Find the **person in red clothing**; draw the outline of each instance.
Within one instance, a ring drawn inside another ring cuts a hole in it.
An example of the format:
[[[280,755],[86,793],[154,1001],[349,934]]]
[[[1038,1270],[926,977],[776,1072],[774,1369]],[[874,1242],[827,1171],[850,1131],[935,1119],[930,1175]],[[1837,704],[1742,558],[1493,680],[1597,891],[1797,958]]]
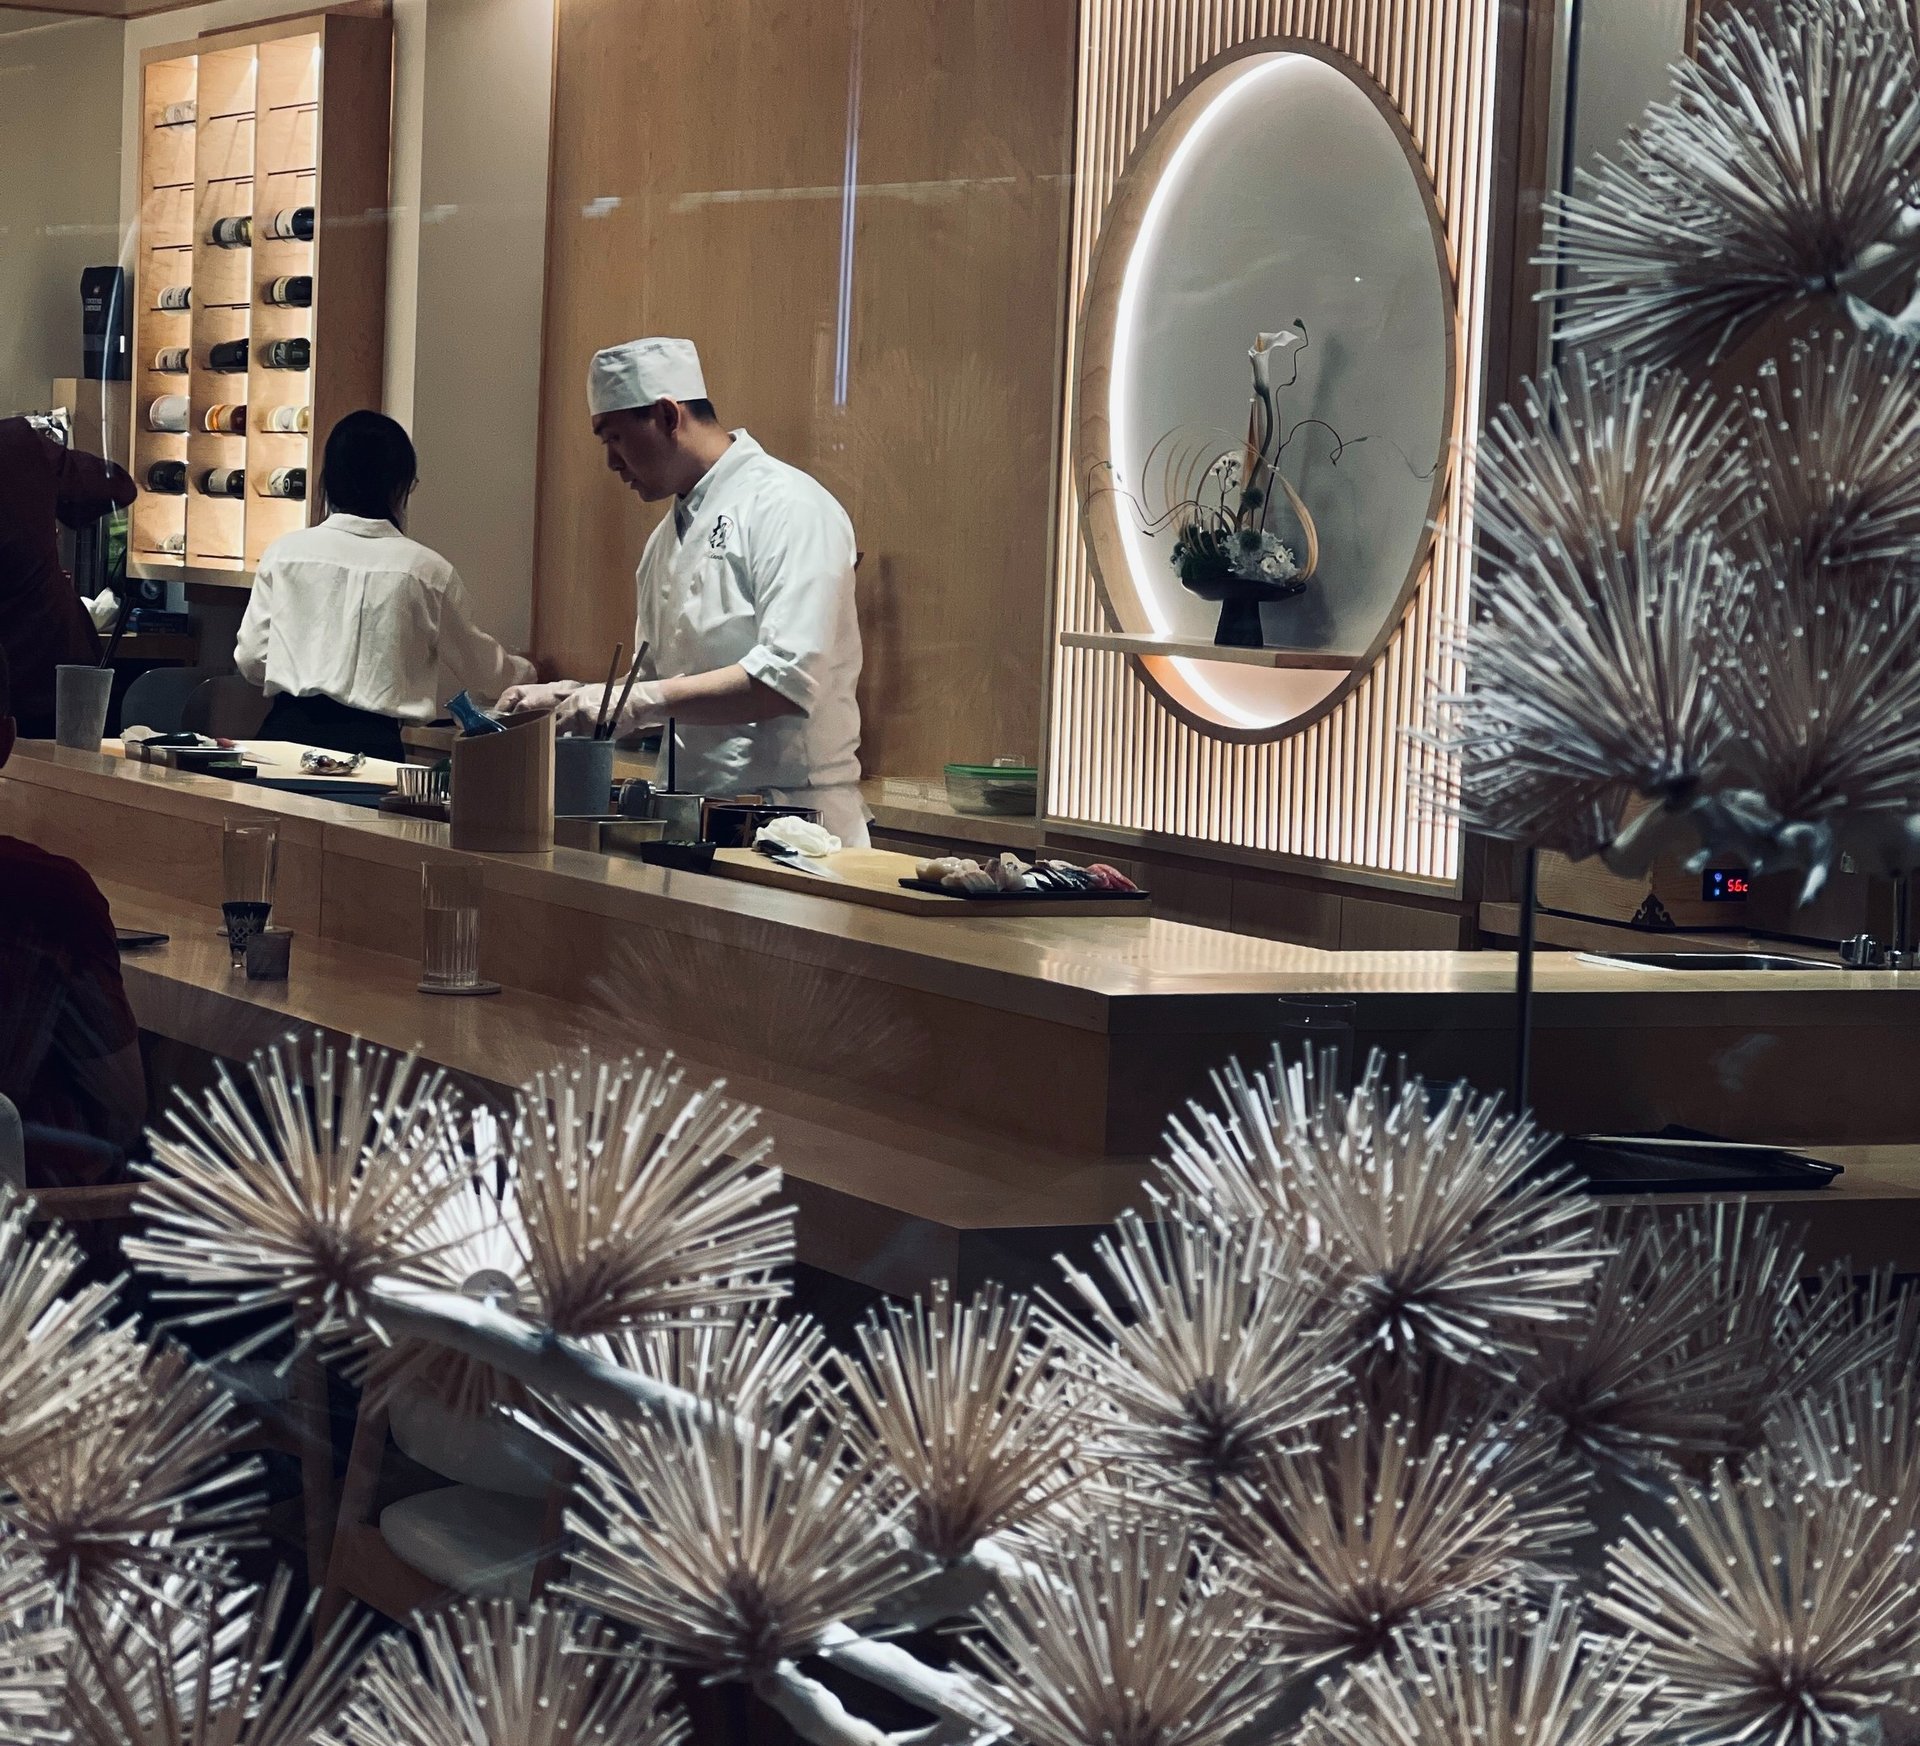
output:
[[[145,1120],[146,1092],[135,1021],[122,980],[115,928],[105,899],[83,867],[19,839],[0,834],[0,1092],[16,1105],[26,1127],[28,1187],[45,1187],[104,1181],[118,1173]],[[0,766],[4,766],[15,742],[7,662],[0,653]]]
[[[0,419],[0,651],[10,662],[14,677],[13,711],[23,738],[53,737],[55,667],[60,664],[93,664],[101,658],[97,635],[72,581],[59,564],[58,523],[79,530],[113,509],[133,502],[136,484],[123,469],[92,455],[65,448],[23,418]]]

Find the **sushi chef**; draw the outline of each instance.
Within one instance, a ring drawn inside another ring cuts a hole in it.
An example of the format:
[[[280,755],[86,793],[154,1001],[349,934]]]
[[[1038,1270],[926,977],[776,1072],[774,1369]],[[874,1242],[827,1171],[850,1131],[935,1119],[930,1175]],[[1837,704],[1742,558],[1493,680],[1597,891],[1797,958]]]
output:
[[[853,847],[867,844],[867,814],[859,792],[857,684],[862,656],[854,593],[855,539],[849,518],[831,494],[809,475],[767,454],[744,429],[728,431],[714,415],[696,348],[684,338],[645,338],[600,351],[590,362],[588,409],[609,468],[646,502],[672,501],[672,510],[651,533],[637,568],[635,645],[648,650],[615,731],[618,738],[673,720],[677,736],[676,780],[682,791],[719,795],[757,792],[776,802],[817,808],[825,828]],[[564,681],[511,688],[500,699],[503,709],[555,709],[561,733],[590,733],[601,706],[604,686]]]

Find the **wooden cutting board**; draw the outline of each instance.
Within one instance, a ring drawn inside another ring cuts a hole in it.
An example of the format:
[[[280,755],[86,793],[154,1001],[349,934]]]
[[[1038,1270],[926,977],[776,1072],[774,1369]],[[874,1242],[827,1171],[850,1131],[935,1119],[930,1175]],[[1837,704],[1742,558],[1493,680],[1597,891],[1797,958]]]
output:
[[[977,901],[901,887],[899,880],[915,876],[916,857],[879,849],[844,849],[818,863],[841,878],[831,881],[793,870],[751,849],[720,849],[715,858],[713,873],[771,887],[918,915],[957,918],[1019,917],[1046,914],[1066,917],[1147,916],[1151,905],[1138,899],[1089,898],[1064,900],[1039,897]]]

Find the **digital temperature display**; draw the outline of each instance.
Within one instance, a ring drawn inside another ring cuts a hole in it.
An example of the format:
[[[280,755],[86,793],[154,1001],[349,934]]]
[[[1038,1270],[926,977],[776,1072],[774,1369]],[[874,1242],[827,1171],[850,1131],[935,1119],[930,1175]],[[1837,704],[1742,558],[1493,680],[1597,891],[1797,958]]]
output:
[[[1744,899],[1751,894],[1750,873],[1745,869],[1709,869],[1702,875],[1702,900],[1710,902]]]

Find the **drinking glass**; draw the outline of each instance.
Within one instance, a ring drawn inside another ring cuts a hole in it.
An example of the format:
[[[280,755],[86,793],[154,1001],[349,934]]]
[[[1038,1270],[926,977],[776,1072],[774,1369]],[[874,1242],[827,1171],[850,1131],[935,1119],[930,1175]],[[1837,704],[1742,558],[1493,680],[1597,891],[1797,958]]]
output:
[[[272,907],[277,859],[277,824],[228,821],[224,827],[222,850],[222,907],[234,969],[244,968],[248,940],[268,925]]]
[[[1341,1096],[1351,1091],[1354,1081],[1356,1004],[1351,998],[1316,996],[1280,996],[1276,1040],[1283,1066],[1303,1065],[1310,1085],[1324,1084]]]
[[[422,866],[423,933],[424,951],[420,989],[429,992],[474,992],[493,987],[482,982],[479,973],[479,949],[482,872],[478,866],[449,863],[424,862]]]
[[[111,669],[88,665],[63,665],[56,666],[56,743],[75,750],[99,751],[107,717],[114,674]]]

